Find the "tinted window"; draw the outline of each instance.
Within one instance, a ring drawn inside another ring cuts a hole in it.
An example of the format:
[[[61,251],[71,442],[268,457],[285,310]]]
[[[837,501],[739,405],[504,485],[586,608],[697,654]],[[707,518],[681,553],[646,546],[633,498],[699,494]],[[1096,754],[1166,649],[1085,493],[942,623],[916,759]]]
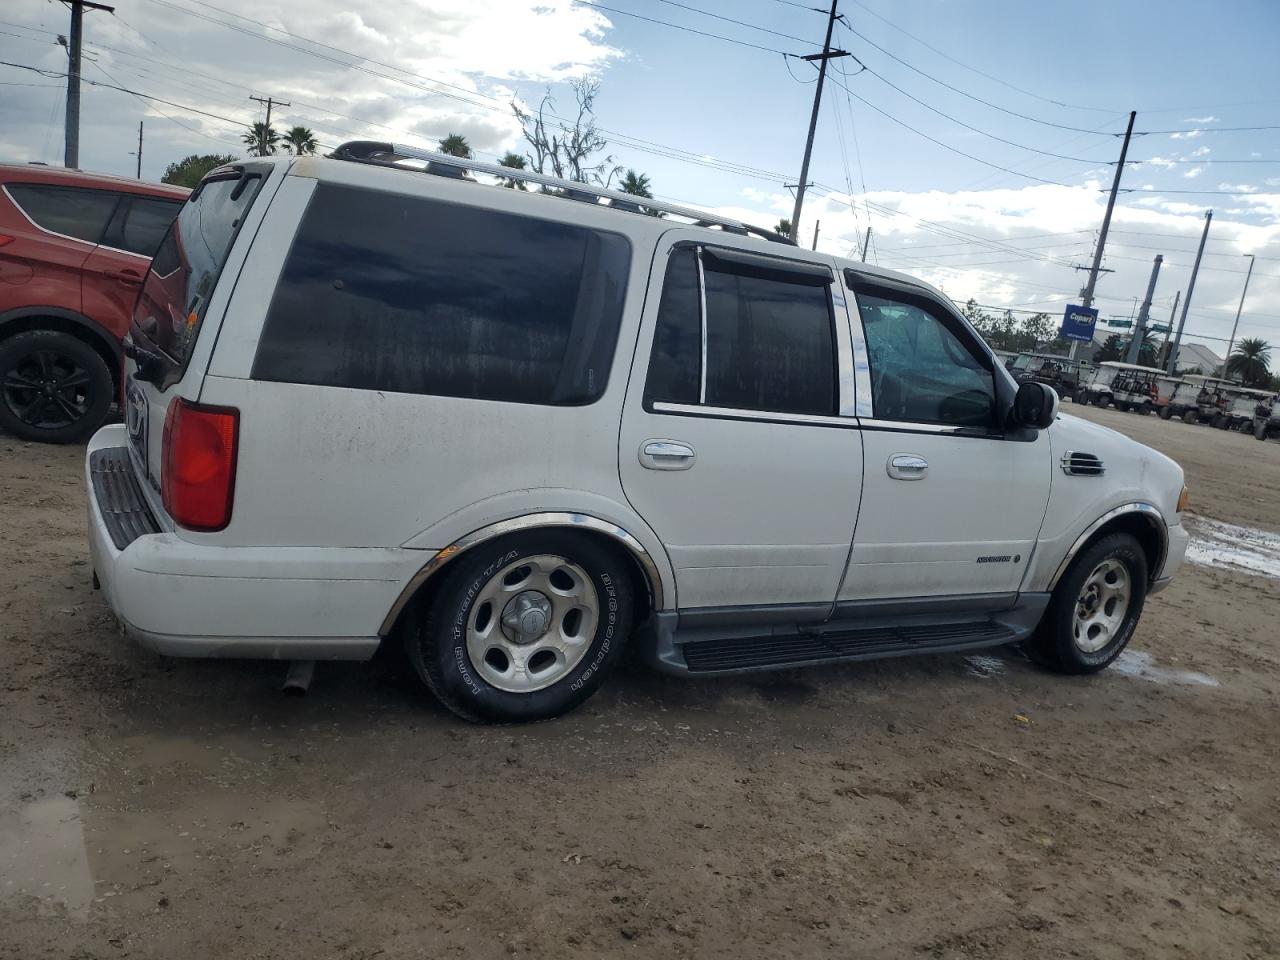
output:
[[[106,242],[121,249],[152,258],[173,221],[183,206],[183,201],[177,200],[173,201],[139,197],[133,197],[126,200],[127,206],[123,218],[116,218],[120,228],[113,231]]]
[[[694,404],[699,403],[701,356],[701,319],[696,250],[690,247],[676,250],[670,257],[664,281],[646,385],[645,402],[657,401]]]
[[[99,242],[119,199],[119,194],[97,190],[33,184],[9,184],[6,188],[12,198],[31,220],[43,229],[95,244]]]
[[[992,373],[964,339],[954,333],[938,313],[911,299],[858,291],[858,298],[869,355],[874,412],[876,418],[966,426],[989,426],[994,408],[994,382]]]
[[[836,412],[836,397],[832,318],[828,287],[706,269],[704,273],[707,311],[707,382],[706,401],[709,405],[766,411],[830,415]]]
[[[562,223],[386,193],[322,184],[317,188],[288,257],[269,310],[252,373],[258,379],[543,404],[583,404],[598,398],[606,386],[624,301],[630,246],[621,236]]]
[[[243,180],[236,177],[204,182],[193,199],[185,203],[165,236],[153,261],[135,311],[135,326],[143,331],[176,362],[185,364],[208,303],[239,226],[262,183],[261,176],[254,174]]]

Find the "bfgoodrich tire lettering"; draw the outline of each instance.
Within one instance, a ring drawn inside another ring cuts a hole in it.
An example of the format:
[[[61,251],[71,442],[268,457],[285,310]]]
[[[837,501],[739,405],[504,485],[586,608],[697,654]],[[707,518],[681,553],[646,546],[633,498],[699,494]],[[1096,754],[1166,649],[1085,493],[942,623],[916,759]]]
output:
[[[476,548],[453,563],[429,609],[410,617],[405,639],[408,655],[420,677],[444,705],[463,718],[474,721],[523,722],[552,718],[575,708],[593,694],[619,660],[632,625],[633,605],[631,581],[623,561],[608,547],[573,532],[554,529],[513,535]],[[522,661],[523,652],[553,645],[552,633],[565,627],[558,613],[566,596],[570,607],[583,606],[574,622],[594,624],[588,637],[583,629],[579,647],[544,671],[550,682],[540,682],[533,672],[535,652]]]
[[[1059,582],[1044,617],[1032,638],[1024,644],[1024,650],[1034,662],[1057,673],[1088,674],[1104,669],[1121,653],[1131,638],[1144,606],[1148,576],[1148,566],[1144,551],[1135,538],[1126,533],[1115,533],[1104,537],[1085,549],[1073,562]],[[1106,643],[1097,644],[1082,638],[1079,630],[1081,613],[1106,612],[1105,606],[1098,608],[1099,598],[1105,605],[1108,579],[1123,591],[1125,608],[1107,629]],[[1103,586],[1102,597],[1098,596],[1097,586]]]

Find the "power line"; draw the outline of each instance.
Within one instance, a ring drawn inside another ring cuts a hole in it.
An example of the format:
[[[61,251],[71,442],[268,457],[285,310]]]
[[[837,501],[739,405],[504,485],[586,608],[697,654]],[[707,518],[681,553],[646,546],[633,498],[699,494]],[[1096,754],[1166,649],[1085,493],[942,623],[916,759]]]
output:
[[[806,44],[812,43],[810,39],[787,34],[749,22],[736,19],[718,14],[674,0],[658,0],[668,5],[725,22],[730,23],[776,36]]]
[[[899,26],[857,0],[851,0],[860,8],[883,22],[893,29],[915,41],[939,56],[969,71],[1024,95],[1061,107],[1111,114],[1115,113],[1114,109],[1100,108],[1073,104],[1045,97],[1019,87],[1001,78],[964,63]]]
[[[589,0],[572,0],[577,4],[612,13],[630,17],[651,23],[745,47],[772,53],[799,58],[797,54],[740,40],[682,25],[615,8]]]
[[[1099,160],[1063,155],[1010,140],[964,122],[937,108],[898,86],[865,64],[855,56],[854,58],[863,68],[863,72],[867,72],[897,92],[934,113],[964,128],[993,140],[1024,150],[1057,159],[1081,163],[1093,166],[1102,165],[1113,165],[1115,161]]]
[[[1012,110],[963,90],[924,71],[882,47],[849,25],[846,20],[843,25],[849,32],[894,61],[933,82],[964,97],[1006,114],[1042,125],[1079,133],[1085,133],[1109,136],[1120,136],[1121,134],[1057,123]]]
[[[844,83],[833,77],[833,82],[840,86],[850,95],[894,123],[943,148],[973,161],[998,170],[1043,184],[1068,187],[1072,185],[1040,177],[1003,166],[968,153],[935,138],[906,123],[850,90]]]

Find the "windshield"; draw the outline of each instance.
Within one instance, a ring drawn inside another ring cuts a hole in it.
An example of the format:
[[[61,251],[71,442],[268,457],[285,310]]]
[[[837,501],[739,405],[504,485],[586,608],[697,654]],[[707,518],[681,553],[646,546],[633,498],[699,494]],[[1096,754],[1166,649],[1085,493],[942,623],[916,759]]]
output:
[[[187,202],[162,242],[152,263],[134,312],[133,333],[136,339],[139,332],[177,364],[183,365],[188,358],[209,301],[240,224],[262,184],[262,175],[244,172],[204,182]]]

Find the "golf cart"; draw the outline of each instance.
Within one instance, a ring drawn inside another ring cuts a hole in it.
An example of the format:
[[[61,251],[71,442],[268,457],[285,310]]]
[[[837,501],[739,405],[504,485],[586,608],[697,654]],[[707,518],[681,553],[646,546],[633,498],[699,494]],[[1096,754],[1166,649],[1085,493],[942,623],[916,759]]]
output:
[[[1019,384],[1029,381],[1041,382],[1055,390],[1060,398],[1072,396],[1078,391],[1081,379],[1092,369],[1089,364],[1063,356],[1024,352],[1019,354],[1008,367]]]
[[[1178,386],[1183,382],[1182,378],[1166,374],[1158,377],[1155,385],[1156,389],[1155,404],[1157,414],[1164,419],[1169,419],[1166,411]]]
[[[1239,386],[1232,381],[1199,375],[1187,375],[1175,390],[1166,406],[1161,408],[1160,416],[1166,419],[1176,416],[1188,423],[1209,422],[1224,412],[1228,390]]]
[[[1255,438],[1261,441],[1269,439],[1280,439],[1280,398],[1277,398],[1270,408],[1266,417],[1261,415],[1261,406],[1259,406],[1259,415],[1253,420],[1253,434]]]
[[[1270,417],[1275,404],[1276,397],[1274,393],[1267,391],[1240,387],[1231,397],[1225,411],[1226,425],[1222,428],[1235,430],[1251,434],[1254,430],[1255,421],[1267,421]]]
[[[1120,411],[1136,411],[1147,415],[1155,408],[1156,381],[1164,372],[1156,368],[1113,361],[1107,361],[1098,365],[1089,378],[1080,388],[1075,395],[1076,402],[1101,406],[1112,404]]]

